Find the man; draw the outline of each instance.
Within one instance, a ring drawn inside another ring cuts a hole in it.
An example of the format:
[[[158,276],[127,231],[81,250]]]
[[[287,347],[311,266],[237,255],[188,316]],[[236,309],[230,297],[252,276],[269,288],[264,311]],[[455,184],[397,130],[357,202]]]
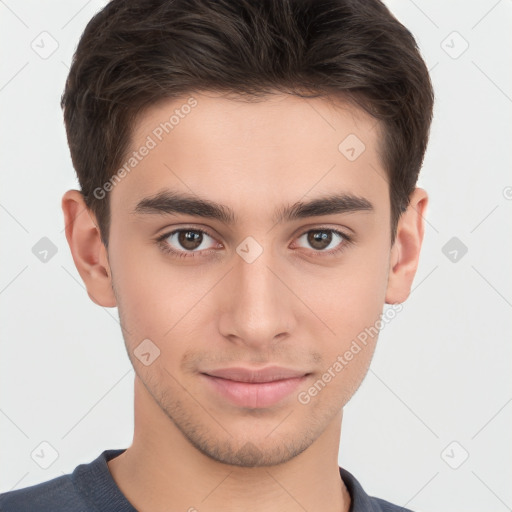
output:
[[[379,325],[385,303],[396,308],[408,297],[417,267],[423,236],[427,194],[416,185],[428,139],[434,98],[428,72],[412,36],[379,1],[317,0],[154,0],[113,0],[89,22],[78,45],[62,99],[70,152],[82,189],[65,192],[62,202],[69,248],[92,301],[104,307],[118,307],[126,348],[135,371],[135,431],[132,445],[125,450],[105,450],[95,461],[78,466],[72,474],[0,496],[0,510],[227,511],[392,511],[405,509],[367,494],[352,473],[337,465],[343,409],[366,376],[378,335],[362,336]]]

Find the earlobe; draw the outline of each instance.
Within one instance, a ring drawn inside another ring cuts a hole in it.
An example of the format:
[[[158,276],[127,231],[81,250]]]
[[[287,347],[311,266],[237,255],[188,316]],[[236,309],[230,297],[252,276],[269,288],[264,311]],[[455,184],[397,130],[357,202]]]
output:
[[[426,191],[420,188],[416,188],[411,195],[409,206],[399,219],[395,242],[391,250],[388,280],[385,302],[389,304],[402,303],[408,298],[417,269],[424,233],[424,218],[428,201],[428,195]]]
[[[66,238],[76,267],[86,287],[89,296],[93,302],[104,307],[115,307],[117,304],[113,290],[111,278],[111,273],[106,249],[101,240],[100,231],[94,215],[86,206],[82,193],[77,190],[68,190],[63,196],[61,204],[64,216]]]

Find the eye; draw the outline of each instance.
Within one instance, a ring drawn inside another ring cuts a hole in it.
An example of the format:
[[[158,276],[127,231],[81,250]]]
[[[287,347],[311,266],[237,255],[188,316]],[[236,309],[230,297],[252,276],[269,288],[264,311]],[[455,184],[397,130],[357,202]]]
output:
[[[350,237],[344,233],[338,230],[330,228],[317,228],[306,232],[299,237],[298,240],[304,239],[305,243],[309,245],[310,248],[313,248],[315,253],[322,253],[335,254],[342,251],[351,241]]]
[[[186,257],[193,258],[197,256],[207,256],[223,246],[215,240],[213,236],[203,229],[189,227],[179,229],[163,234],[157,239],[157,243],[163,252],[171,254],[176,257]],[[304,239],[306,244],[313,249],[312,254],[315,256],[325,256],[338,254],[351,242],[351,238],[341,231],[331,228],[319,228],[309,230],[301,235],[298,240]],[[208,238],[215,242],[208,242]]]
[[[207,246],[213,243],[208,244],[208,239],[213,237],[203,230],[196,228],[183,228],[166,233],[157,239],[157,241],[163,251],[179,257],[195,257],[194,252],[203,252],[210,253]],[[217,247],[222,244],[216,243]]]

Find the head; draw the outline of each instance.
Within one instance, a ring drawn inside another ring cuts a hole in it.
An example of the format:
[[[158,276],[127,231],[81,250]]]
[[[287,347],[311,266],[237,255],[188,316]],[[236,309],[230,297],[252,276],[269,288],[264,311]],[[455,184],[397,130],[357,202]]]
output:
[[[118,307],[128,354],[147,393],[193,446],[212,459],[243,466],[278,464],[306,450],[336,419],[367,373],[378,335],[368,337],[357,352],[351,348],[361,332],[377,325],[385,303],[398,304],[407,299],[418,262],[427,196],[416,184],[427,144],[434,101],[428,72],[413,37],[379,1],[322,0],[112,1],[88,23],[77,48],[62,99],[69,146],[81,189],[67,192],[63,199],[67,236],[76,264],[92,300],[101,306]],[[296,369],[306,376],[294,393],[267,407],[258,402],[242,407],[220,397],[204,379],[204,374],[219,368],[272,364]],[[332,376],[321,392],[306,392],[328,372]],[[335,364],[349,349],[354,353],[340,371]],[[136,355],[142,350],[151,353],[149,365]],[[276,428],[287,411],[295,412]]]

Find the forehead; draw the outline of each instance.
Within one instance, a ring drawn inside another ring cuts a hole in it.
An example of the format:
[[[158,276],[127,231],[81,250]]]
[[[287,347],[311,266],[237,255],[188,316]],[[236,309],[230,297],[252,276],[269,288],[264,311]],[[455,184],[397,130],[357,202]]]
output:
[[[252,205],[260,210],[267,204],[280,204],[284,199],[297,200],[308,194],[315,195],[341,191],[363,196],[388,193],[380,156],[380,126],[374,118],[349,104],[324,98],[303,98],[291,95],[277,94],[253,101],[224,97],[218,93],[202,92],[162,101],[144,111],[135,124],[129,151],[123,163],[125,171],[111,193],[112,210],[122,206],[132,210],[141,197],[152,195],[165,188],[211,198],[218,202],[231,205],[234,210],[248,208]]]

